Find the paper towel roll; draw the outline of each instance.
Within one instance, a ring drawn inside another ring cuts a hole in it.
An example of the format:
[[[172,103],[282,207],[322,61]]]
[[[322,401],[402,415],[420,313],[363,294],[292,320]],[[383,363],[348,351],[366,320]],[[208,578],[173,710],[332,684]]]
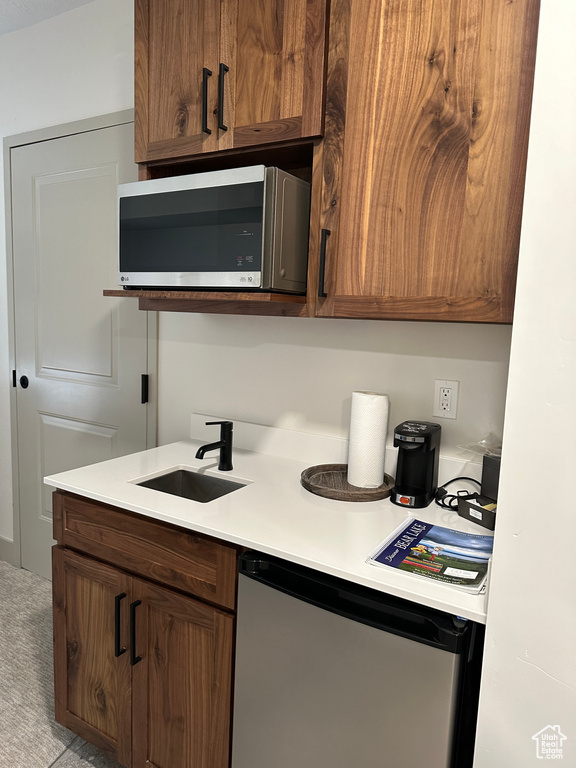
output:
[[[352,485],[363,488],[377,488],[384,482],[384,465],[386,438],[388,426],[389,404],[389,397],[385,394],[366,391],[354,391],[352,395],[347,480]]]

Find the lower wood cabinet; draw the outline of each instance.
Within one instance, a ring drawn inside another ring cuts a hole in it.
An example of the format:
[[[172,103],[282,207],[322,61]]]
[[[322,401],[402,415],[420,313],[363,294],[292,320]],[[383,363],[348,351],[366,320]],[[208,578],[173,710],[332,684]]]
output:
[[[232,658],[235,624],[235,614],[77,551],[58,545],[53,550],[55,689],[55,719],[128,768],[224,768],[229,765],[231,706]],[[86,501],[88,511],[97,511],[100,505]],[[62,493],[59,505],[66,509],[67,495]],[[125,513],[133,523],[138,523],[137,516]],[[72,503],[78,505],[78,497],[69,496]],[[102,512],[113,509],[102,505]],[[162,523],[150,523],[163,529]],[[63,520],[57,513],[54,521]]]

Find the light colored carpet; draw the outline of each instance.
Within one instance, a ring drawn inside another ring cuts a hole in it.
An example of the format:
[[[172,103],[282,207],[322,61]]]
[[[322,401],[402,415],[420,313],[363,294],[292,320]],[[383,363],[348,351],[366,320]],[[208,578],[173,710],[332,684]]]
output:
[[[114,768],[118,766],[68,730],[56,723],[53,716],[53,681],[51,583],[29,572],[0,561],[0,768],[83,768],[88,765],[97,768]]]

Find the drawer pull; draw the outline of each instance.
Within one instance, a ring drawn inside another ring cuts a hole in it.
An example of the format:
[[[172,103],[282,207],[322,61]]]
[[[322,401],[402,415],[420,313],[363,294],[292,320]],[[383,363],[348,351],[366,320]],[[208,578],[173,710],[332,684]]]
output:
[[[139,599],[130,604],[130,664],[133,666],[141,661],[142,656],[137,656],[135,651],[136,635],[136,619],[135,615],[136,609],[142,603]]]
[[[126,593],[124,592],[115,596],[115,656],[118,657],[123,654],[126,650],[125,646],[121,646],[120,625],[121,601],[126,597]]]

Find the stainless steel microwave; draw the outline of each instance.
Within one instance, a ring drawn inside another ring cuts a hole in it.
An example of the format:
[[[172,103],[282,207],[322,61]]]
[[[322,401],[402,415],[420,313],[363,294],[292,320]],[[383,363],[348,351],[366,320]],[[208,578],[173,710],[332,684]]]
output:
[[[119,235],[118,284],[127,288],[231,289],[305,293],[306,289],[310,196],[310,184],[276,167],[255,166],[129,183],[118,186]]]

